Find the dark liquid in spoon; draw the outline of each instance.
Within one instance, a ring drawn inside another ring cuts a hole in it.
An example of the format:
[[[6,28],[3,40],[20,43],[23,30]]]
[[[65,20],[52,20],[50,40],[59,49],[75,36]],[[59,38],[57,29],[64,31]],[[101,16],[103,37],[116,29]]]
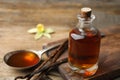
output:
[[[11,66],[18,67],[25,67],[32,66],[36,64],[40,61],[40,59],[35,53],[28,51],[20,51],[16,52],[16,53],[11,55],[7,61],[7,64]]]

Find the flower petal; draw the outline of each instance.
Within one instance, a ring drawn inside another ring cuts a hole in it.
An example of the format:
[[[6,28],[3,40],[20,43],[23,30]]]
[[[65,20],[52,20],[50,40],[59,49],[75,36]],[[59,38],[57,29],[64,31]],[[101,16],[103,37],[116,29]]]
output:
[[[51,38],[51,35],[47,33],[42,34],[48,38]]]
[[[35,38],[36,40],[42,37],[43,33],[36,33]]]
[[[47,28],[45,31],[45,33],[54,33],[54,30],[50,28]]]
[[[31,33],[36,33],[37,31],[37,29],[35,28],[31,28],[33,29],[30,29],[26,32]]]

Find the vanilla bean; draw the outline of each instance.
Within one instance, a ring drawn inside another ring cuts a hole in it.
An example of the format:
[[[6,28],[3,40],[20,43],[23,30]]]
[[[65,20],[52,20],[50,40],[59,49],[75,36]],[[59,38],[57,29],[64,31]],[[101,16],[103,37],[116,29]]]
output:
[[[46,75],[42,76],[42,79],[45,80],[52,80],[50,77],[45,74]]]
[[[49,69],[50,68],[54,68],[59,65],[68,61],[67,58],[63,58],[65,59],[62,59],[52,64],[41,69],[35,72],[34,74],[36,74]]]
[[[66,49],[67,47],[68,49],[68,40],[67,40],[63,43],[65,43],[63,46],[54,57],[51,62],[48,66],[49,66],[55,63],[56,61],[60,56]],[[43,77],[45,73],[50,71],[52,68],[53,67],[49,67],[49,69],[42,72],[40,74],[38,77],[38,79],[41,79],[42,75]]]
[[[46,73],[43,73],[43,72],[47,72],[49,70],[53,69],[63,63],[65,63],[69,60],[67,58],[63,58],[65,59],[62,59],[52,64],[41,69],[36,72],[35,74],[42,72],[37,78],[36,76],[36,80],[42,77],[40,76],[44,74]]]
[[[42,76],[40,77],[42,78],[36,78],[33,80],[52,80],[50,77],[45,74]]]
[[[67,41],[66,39],[65,44],[62,48],[62,50],[58,50],[60,51],[53,57],[55,58],[53,58],[51,63],[54,63],[61,55],[62,54],[63,54],[66,49],[67,51],[68,45],[68,39]]]

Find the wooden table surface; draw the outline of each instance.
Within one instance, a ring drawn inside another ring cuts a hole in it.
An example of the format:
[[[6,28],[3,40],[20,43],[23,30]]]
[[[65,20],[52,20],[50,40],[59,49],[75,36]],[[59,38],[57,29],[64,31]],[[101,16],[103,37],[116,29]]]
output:
[[[95,19],[94,24],[98,29],[102,29],[111,27],[115,28],[120,27],[120,11],[119,6],[120,8],[120,4],[119,0],[103,0],[97,1],[95,0],[91,1],[87,0],[83,1],[75,0],[60,0],[62,1],[56,0],[35,0],[37,1],[32,0],[26,1],[28,0],[0,0],[0,56],[0,80],[13,80],[13,78],[19,75],[23,75],[29,72],[14,70],[9,67],[4,63],[3,58],[6,53],[14,50],[27,49],[39,50],[42,49],[42,45],[65,38],[68,36],[68,33],[71,28],[74,27],[77,21],[77,17],[76,19],[77,14],[79,14],[81,6],[82,7],[87,6],[92,7],[94,11],[93,11],[96,16],[96,21]],[[27,30],[34,27],[40,23],[41,23],[45,25],[45,27],[50,27],[54,29],[55,31],[54,35],[53,33],[51,39],[45,38],[47,37],[42,37],[41,39],[37,40],[34,39],[34,35],[32,34],[27,33]],[[58,79],[61,80],[63,79]]]

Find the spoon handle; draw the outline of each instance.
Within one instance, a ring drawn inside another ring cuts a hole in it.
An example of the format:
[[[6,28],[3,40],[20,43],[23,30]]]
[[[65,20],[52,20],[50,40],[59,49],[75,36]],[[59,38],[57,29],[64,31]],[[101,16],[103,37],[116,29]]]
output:
[[[51,46],[42,50],[38,51],[38,52],[41,56],[43,53],[48,52],[59,47],[61,45],[57,44],[52,46]]]

